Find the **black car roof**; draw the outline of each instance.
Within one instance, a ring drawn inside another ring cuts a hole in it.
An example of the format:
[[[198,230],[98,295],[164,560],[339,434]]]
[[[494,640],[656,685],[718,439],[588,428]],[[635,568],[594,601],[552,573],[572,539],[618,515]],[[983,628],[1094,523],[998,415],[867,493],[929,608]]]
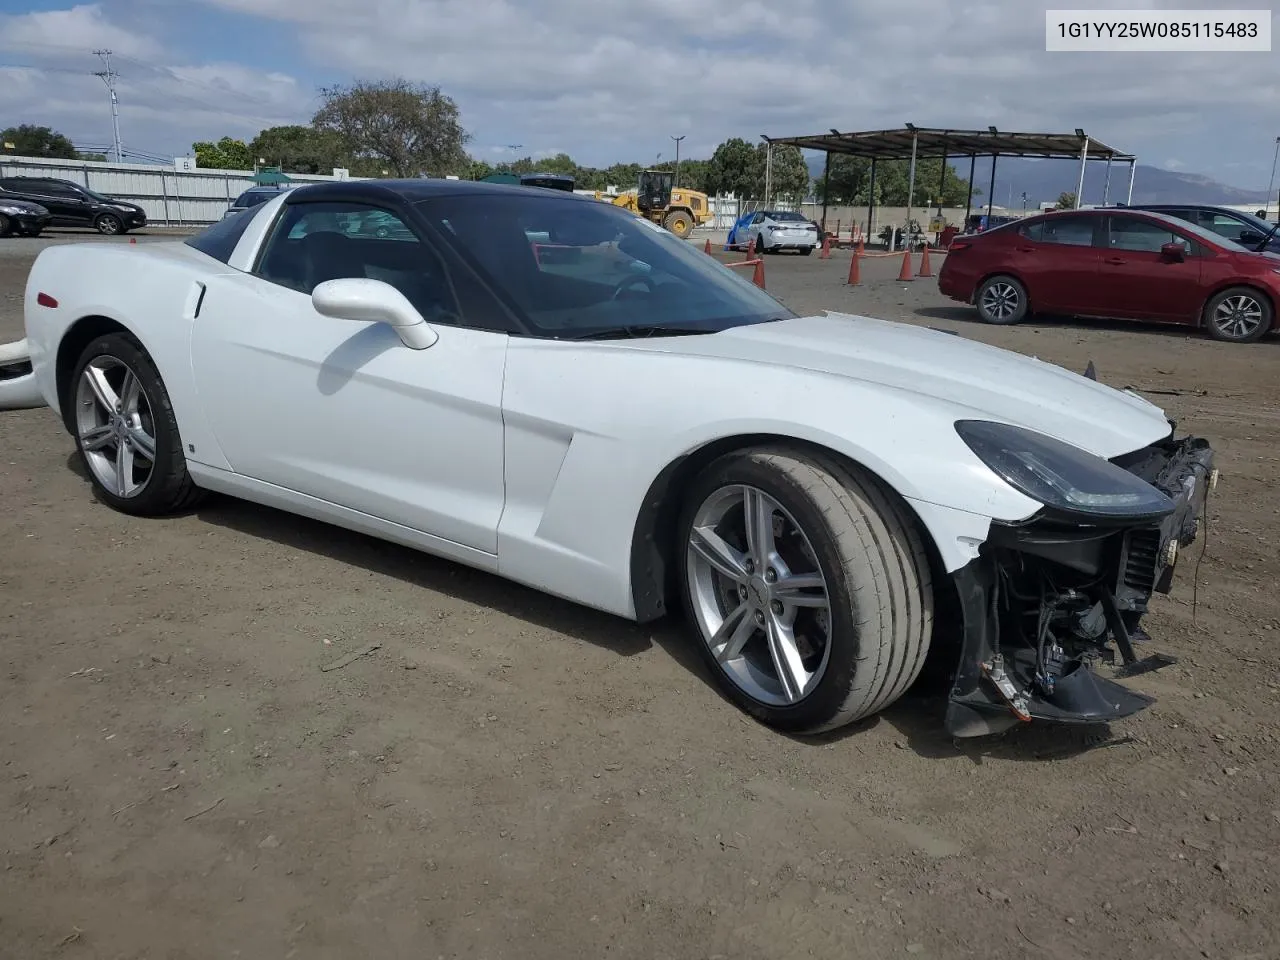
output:
[[[487,196],[527,197],[533,195],[553,200],[596,202],[590,198],[563,191],[552,191],[537,187],[456,180],[428,178],[410,179],[383,179],[336,181],[309,184],[290,190],[285,204],[318,200],[350,201],[355,200],[386,200],[393,197],[412,203],[440,197]]]

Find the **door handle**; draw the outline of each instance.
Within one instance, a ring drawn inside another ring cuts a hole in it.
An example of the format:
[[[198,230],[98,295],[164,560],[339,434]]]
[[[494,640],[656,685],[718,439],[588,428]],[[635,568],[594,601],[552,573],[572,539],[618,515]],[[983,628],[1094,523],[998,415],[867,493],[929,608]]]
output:
[[[1128,262],[1126,259],[1118,258],[1107,258],[1104,262],[1111,265],[1122,265]]]

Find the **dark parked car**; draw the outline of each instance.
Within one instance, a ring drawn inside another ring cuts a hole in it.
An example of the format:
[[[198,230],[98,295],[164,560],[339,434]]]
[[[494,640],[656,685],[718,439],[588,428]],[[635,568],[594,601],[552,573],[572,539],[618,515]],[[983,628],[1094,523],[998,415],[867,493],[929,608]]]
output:
[[[27,201],[0,195],[0,237],[5,237],[13,233],[33,237],[37,237],[51,219],[50,211],[38,204]]]
[[[942,294],[976,306],[981,319],[994,324],[1015,324],[1033,312],[1203,326],[1214,338],[1236,342],[1258,341],[1271,327],[1280,295],[1280,255],[1253,252],[1196,224],[1155,212],[1106,208],[1037,215],[981,233],[956,236],[937,279]]]
[[[224,214],[223,218],[231,217],[273,199],[285,190],[292,189],[294,185],[274,185],[272,186],[258,186],[247,189],[239,195]]]
[[[1270,223],[1256,215],[1220,206],[1177,204],[1143,204],[1127,206],[1123,209],[1144,210],[1161,213],[1194,223],[1250,250],[1280,253],[1280,231],[1277,224]]]
[[[51,213],[51,225],[58,226],[92,227],[105,236],[120,234],[146,226],[147,220],[144,210],[135,204],[102,195],[70,180],[35,177],[0,177],[0,198],[28,200],[45,208]]]

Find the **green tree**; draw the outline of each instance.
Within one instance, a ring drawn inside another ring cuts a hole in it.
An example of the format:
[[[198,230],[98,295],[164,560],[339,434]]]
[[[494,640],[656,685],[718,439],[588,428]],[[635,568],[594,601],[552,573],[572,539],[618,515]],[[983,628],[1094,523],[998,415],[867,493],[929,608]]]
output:
[[[1056,204],[1057,208],[1061,210],[1066,209],[1075,209],[1077,201],[1077,194],[1073,191],[1063,191],[1057,199]]]
[[[797,202],[803,200],[809,191],[810,177],[807,164],[800,149],[791,145],[774,145],[770,161],[767,144],[760,144],[756,149],[754,198],[775,199]],[[768,166],[768,175],[766,179],[766,162]],[[770,195],[766,198],[766,186]]]
[[[226,136],[215,142],[197,142],[191,145],[199,168],[213,169],[251,170],[254,166],[254,160],[248,145],[241,140]]]
[[[383,164],[398,177],[435,176],[464,172],[469,164],[464,149],[470,137],[462,127],[458,105],[437,87],[411,83],[404,78],[321,88],[322,105],[313,118],[315,128],[336,134],[352,157],[370,159]]]
[[[277,166],[287,173],[328,174],[336,167],[347,166],[342,140],[332,132],[303,125],[287,125],[263,129],[249,144],[251,158],[261,160],[271,166]]]
[[[741,198],[752,197],[756,190],[758,160],[758,152],[743,138],[730,138],[717,147],[708,163],[705,184],[707,192],[713,194],[733,194]]]
[[[64,159],[78,159],[77,153],[71,139],[47,126],[38,126],[26,124],[9,127],[0,132],[0,144],[4,144],[4,150],[18,155]],[[7,144],[14,144],[11,148]]]

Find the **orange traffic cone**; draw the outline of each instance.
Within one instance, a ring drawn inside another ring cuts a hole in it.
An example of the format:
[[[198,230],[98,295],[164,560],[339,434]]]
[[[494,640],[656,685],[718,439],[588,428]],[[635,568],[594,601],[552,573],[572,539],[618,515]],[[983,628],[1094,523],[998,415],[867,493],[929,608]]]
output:
[[[746,251],[748,259],[755,257],[756,249],[755,237],[750,238]]]
[[[762,289],[766,288],[764,267],[762,258],[756,261],[753,273],[752,280],[754,284]]]
[[[847,281],[847,285],[858,285],[860,282],[860,257],[855,253],[851,258]]]
[[[931,268],[929,256],[929,247],[927,243],[923,249],[921,258],[920,267],[916,275],[918,277],[932,277],[933,275]]]
[[[912,275],[910,254],[909,250],[904,250],[902,263],[898,277],[898,281],[908,281],[913,279]]]
[[[856,247],[857,255],[861,257],[864,253],[864,244],[862,236],[858,236]]]
[[[711,243],[708,237],[705,242],[704,249],[704,253],[708,254],[708,255],[712,254],[712,248]]]
[[[130,238],[129,242],[132,244],[136,244],[136,238]]]
[[[831,259],[830,246],[831,240],[830,235],[824,233],[821,250],[820,259]]]

